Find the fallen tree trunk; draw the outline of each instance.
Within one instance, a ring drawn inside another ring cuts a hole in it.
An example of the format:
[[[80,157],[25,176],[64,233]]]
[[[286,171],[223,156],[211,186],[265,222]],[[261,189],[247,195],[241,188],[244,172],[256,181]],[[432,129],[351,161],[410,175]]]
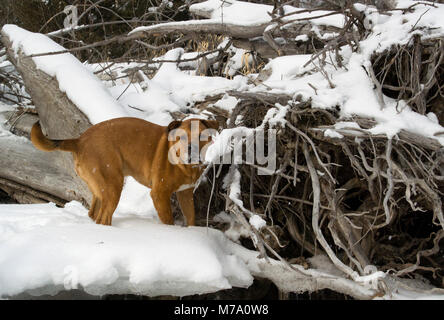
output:
[[[236,38],[246,39],[261,36],[269,23],[260,24],[253,26],[221,22],[216,20],[190,20],[185,24],[181,22],[174,22],[159,24],[151,26],[136,28],[131,34],[131,36],[158,35],[163,35],[172,33],[193,34],[197,33],[202,34],[206,34],[210,33],[215,34],[221,34]]]
[[[91,195],[86,185],[77,175],[74,170],[73,159],[71,153],[59,152],[48,153],[37,150],[31,143],[23,137],[19,138],[11,134],[11,135],[0,140],[0,149],[4,152],[0,153],[0,178],[5,181],[0,180],[0,187],[21,202],[26,202],[39,199],[49,200],[60,204],[66,201],[77,200],[86,204],[90,203]],[[27,136],[32,125],[38,119],[41,123],[44,131],[51,139],[64,139],[77,137],[92,125],[87,118],[76,106],[59,87],[57,80],[44,72],[38,69],[32,59],[25,57],[21,49],[15,51],[6,33],[2,32],[2,41],[5,46],[8,57],[21,75],[27,90],[31,96],[38,115],[26,114],[20,117],[17,121],[10,123],[13,132],[17,127],[17,134]],[[11,114],[5,114],[5,119],[12,119]],[[18,191],[28,196],[16,196]]]
[[[83,181],[76,177],[73,167],[69,167],[67,163],[71,155],[67,153],[55,151],[50,153],[37,150],[28,139],[11,134],[7,137],[3,136],[0,140],[0,162],[2,165],[0,168],[0,188],[4,190],[13,198],[22,203],[50,201],[60,205],[67,201],[76,200],[83,202],[84,204],[89,203],[90,199],[89,192]]]

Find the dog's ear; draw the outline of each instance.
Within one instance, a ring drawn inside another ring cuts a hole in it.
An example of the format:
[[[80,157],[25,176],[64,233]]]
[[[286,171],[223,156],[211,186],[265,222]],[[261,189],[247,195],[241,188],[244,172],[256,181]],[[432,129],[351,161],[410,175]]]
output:
[[[170,123],[169,122],[168,128],[168,132],[177,128],[182,124],[182,121],[175,120],[173,121]]]
[[[207,128],[211,128],[217,130],[219,129],[219,125],[218,121],[214,120],[201,120],[201,121]]]

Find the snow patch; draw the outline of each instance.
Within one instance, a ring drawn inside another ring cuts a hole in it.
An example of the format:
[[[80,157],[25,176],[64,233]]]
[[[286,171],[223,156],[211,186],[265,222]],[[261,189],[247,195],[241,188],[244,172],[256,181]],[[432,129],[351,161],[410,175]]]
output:
[[[80,288],[93,295],[133,293],[153,296],[160,295],[174,295],[179,296],[211,292],[236,286],[241,287],[248,287],[253,281],[248,264],[250,258],[256,254],[229,241],[220,231],[199,227],[183,227],[162,225],[147,217],[137,216],[122,213],[114,217],[112,226],[97,225],[88,217],[86,209],[76,202],[70,202],[63,208],[58,208],[53,204],[21,205],[0,205],[0,297],[12,296],[24,292],[29,292],[35,295],[46,294],[54,294],[59,291]]]
[[[214,106],[222,109],[227,111],[231,113],[232,111],[236,106],[239,101],[237,98],[230,96],[227,94],[225,94],[221,99],[214,103]]]
[[[255,214],[250,217],[249,222],[255,229],[259,230],[265,226],[266,226],[266,221],[259,216],[260,215]]]

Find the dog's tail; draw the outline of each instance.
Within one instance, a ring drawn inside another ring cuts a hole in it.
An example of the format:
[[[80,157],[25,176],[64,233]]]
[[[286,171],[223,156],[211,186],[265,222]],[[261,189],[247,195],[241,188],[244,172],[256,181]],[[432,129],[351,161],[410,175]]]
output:
[[[77,139],[59,140],[52,140],[47,138],[43,133],[39,122],[36,122],[33,126],[31,130],[31,140],[35,147],[40,150],[45,151],[51,151],[58,150],[74,152],[77,150]]]

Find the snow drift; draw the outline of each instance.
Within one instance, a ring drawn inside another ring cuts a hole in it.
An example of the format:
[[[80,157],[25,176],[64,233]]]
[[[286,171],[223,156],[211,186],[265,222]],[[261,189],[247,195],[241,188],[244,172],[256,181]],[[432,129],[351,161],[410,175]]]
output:
[[[177,226],[167,226],[148,216],[139,216],[132,214],[116,214],[110,227],[95,224],[87,215],[87,210],[77,202],[70,202],[62,209],[52,204],[30,205],[0,205],[0,297],[12,296],[24,292],[36,295],[47,294],[53,295],[62,290],[81,289],[92,295],[115,294],[171,295],[180,296],[212,292],[233,287],[247,287],[254,281],[249,270],[255,266],[250,266],[241,257],[254,257],[256,252],[247,250],[227,239],[220,231],[201,227],[188,228]]]

